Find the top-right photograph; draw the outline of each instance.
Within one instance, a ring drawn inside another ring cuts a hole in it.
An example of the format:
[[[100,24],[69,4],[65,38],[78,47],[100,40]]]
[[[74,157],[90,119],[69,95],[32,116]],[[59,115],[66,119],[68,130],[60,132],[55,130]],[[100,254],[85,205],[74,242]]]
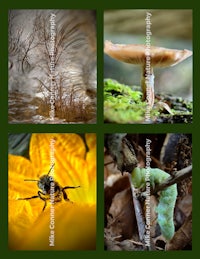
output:
[[[167,123],[171,124],[182,123],[192,123],[193,111],[193,88],[192,79],[193,75],[192,28],[192,10],[184,9],[185,10],[175,9],[165,10],[156,9],[152,10],[138,9],[128,9],[124,10],[104,10],[104,123],[131,124],[154,124]]]

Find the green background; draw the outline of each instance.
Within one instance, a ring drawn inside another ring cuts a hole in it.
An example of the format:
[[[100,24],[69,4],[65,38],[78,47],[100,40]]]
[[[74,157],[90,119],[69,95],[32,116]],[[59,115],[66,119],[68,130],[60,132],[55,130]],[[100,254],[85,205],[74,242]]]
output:
[[[200,165],[198,156],[200,153],[200,138],[199,134],[200,130],[200,98],[198,81],[200,81],[199,65],[200,49],[199,23],[200,9],[192,0],[188,1],[183,0],[179,1],[175,0],[169,0],[162,3],[160,0],[148,1],[150,0],[137,1],[125,0],[121,1],[111,0],[107,1],[87,0],[62,1],[56,0],[41,1],[43,0],[25,1],[18,0],[16,1],[1,1],[0,8],[0,87],[0,128],[1,132],[0,137],[0,253],[4,258],[8,257],[31,258],[47,256],[51,258],[62,256],[76,257],[80,258],[84,256],[91,258],[97,257],[102,258],[126,258],[134,256],[160,258],[162,252],[162,257],[186,258],[198,252],[199,247],[200,227],[199,221],[200,217],[200,205],[198,192],[200,180],[200,172],[198,172]],[[98,139],[98,150],[97,154],[98,162],[98,200],[97,223],[97,247],[96,251],[57,251],[53,252],[41,251],[9,251],[7,243],[8,239],[7,223],[8,193],[7,147],[8,133],[14,133],[37,132],[75,132],[80,133],[89,132],[93,132],[97,133]],[[193,137],[193,211],[193,251],[147,252],[118,252],[104,251],[103,212],[104,197],[103,196],[103,141],[104,133],[113,133],[116,132],[141,133],[192,133]],[[193,72],[193,87],[194,113],[193,124],[184,124],[168,125],[164,124],[152,125],[115,125],[103,123],[103,20],[103,13],[104,9],[193,9]],[[8,39],[7,28],[7,18],[9,9],[43,9],[97,9],[97,32],[98,54],[98,116],[96,125],[34,125],[30,124],[12,125],[8,124],[8,63],[8,52],[7,43]]]

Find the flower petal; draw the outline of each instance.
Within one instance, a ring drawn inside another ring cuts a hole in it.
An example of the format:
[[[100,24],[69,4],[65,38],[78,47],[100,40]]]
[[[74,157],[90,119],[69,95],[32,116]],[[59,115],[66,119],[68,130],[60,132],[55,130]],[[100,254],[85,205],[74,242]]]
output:
[[[79,158],[84,158],[85,154],[85,147],[83,142],[80,136],[76,134],[50,134],[45,133],[43,134],[32,134],[32,135],[30,143],[30,159],[34,166],[38,170],[37,174],[37,178],[43,174],[47,174],[50,168],[51,162],[51,149],[54,145],[50,146],[53,140],[55,141],[54,150],[55,151],[55,155],[59,156],[64,157],[68,154],[70,154],[70,156],[81,157]],[[40,171],[42,168],[42,172]]]
[[[54,175],[55,179],[61,187],[70,186],[81,186],[80,188],[65,190],[69,199],[74,202],[72,207],[68,207],[72,204],[63,200],[55,205],[57,215],[60,215],[60,218],[56,216],[56,225],[58,221],[57,229],[58,233],[57,237],[61,246],[57,245],[55,249],[64,249],[66,243],[62,233],[63,228],[60,222],[62,222],[61,215],[63,216],[63,227],[66,223],[70,225],[74,223],[79,225],[83,219],[84,227],[78,226],[76,233],[72,239],[72,243],[68,242],[70,249],[77,249],[76,240],[81,240],[80,236],[78,236],[77,231],[82,229],[86,232],[90,233],[89,223],[96,221],[96,134],[87,134],[86,139],[89,150],[86,155],[86,147],[81,137],[76,134],[32,134],[29,153],[30,160],[24,158],[24,157],[9,155],[9,247],[12,249],[18,249],[21,245],[22,239],[30,240],[31,238],[36,239],[42,235],[43,231],[43,226],[39,230],[37,226],[46,225],[49,218],[49,202],[47,202],[47,206],[44,212],[41,212],[45,202],[38,197],[30,200],[17,200],[17,198],[25,198],[39,195],[38,190],[37,182],[27,181],[25,183],[24,179],[30,179],[38,180],[44,174],[48,174],[50,167],[50,142],[55,139],[55,158]],[[85,238],[78,249],[89,249],[95,247],[94,243],[88,242]],[[35,241],[37,244],[34,249],[46,249],[46,245],[41,246]],[[94,237],[95,228],[92,228],[92,234]],[[58,209],[61,206],[65,214]],[[73,212],[73,216],[66,208]],[[88,216],[88,225],[85,221]],[[33,234],[38,231],[38,235]],[[90,212],[92,216],[90,220]],[[92,241],[95,241],[93,236]],[[75,217],[76,214],[80,216]]]
[[[58,205],[55,209],[55,230],[54,234],[55,242],[55,246],[53,247],[49,246],[50,226],[49,215],[50,217],[50,209],[46,210],[28,232],[24,234],[23,242],[21,241],[17,244],[15,249],[24,250],[94,250],[96,246],[96,206],[79,206],[75,204],[67,203],[63,203]]]
[[[44,202],[39,199],[35,199],[24,201],[26,200],[18,200],[18,198],[23,198],[30,197],[37,194],[38,189],[36,182],[24,182],[24,180],[34,175],[34,169],[32,165],[29,160],[21,156],[9,155],[8,160],[9,173],[8,178],[8,188],[9,186],[8,199],[9,203],[8,206],[9,214],[8,212],[9,232],[9,241],[11,237],[12,238],[17,239],[22,235],[23,231],[27,229],[30,225],[34,223],[41,211]]]

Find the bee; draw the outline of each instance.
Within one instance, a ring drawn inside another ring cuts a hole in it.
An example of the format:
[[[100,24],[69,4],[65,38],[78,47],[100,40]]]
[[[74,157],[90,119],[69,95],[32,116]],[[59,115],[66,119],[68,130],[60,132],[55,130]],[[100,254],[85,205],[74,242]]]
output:
[[[54,195],[53,199],[54,203],[59,202],[62,200],[62,196],[63,197],[65,201],[70,201],[65,191],[67,189],[75,189],[81,187],[79,186],[69,186],[61,187],[58,182],[54,181],[54,179],[53,177],[49,175],[51,171],[55,164],[53,164],[50,169],[49,171],[46,175],[42,175],[38,180],[30,179],[24,179],[24,181],[36,181],[39,189],[38,192],[38,194],[30,197],[22,198],[18,198],[18,200],[28,200],[32,199],[39,198],[44,201],[44,206],[42,210],[43,212],[45,209],[47,204],[47,200],[50,200],[52,194]]]

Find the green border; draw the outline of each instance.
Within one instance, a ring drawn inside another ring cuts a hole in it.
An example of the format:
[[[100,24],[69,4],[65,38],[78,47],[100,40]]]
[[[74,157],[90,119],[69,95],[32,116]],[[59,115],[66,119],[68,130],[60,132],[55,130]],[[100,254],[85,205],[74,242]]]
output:
[[[116,2],[116,0],[102,1],[95,0],[55,1],[50,0],[46,2],[39,0],[30,1],[12,0],[1,3],[0,12],[0,29],[1,33],[0,56],[0,71],[1,87],[0,100],[1,110],[0,159],[1,163],[0,170],[0,227],[1,231],[0,240],[0,250],[3,255],[23,258],[39,256],[48,256],[48,258],[55,258],[55,256],[61,256],[65,255],[79,258],[82,256],[87,256],[87,258],[101,257],[122,258],[127,258],[133,256],[152,257],[156,258],[160,257],[160,252],[124,252],[118,252],[104,251],[103,226],[104,199],[103,194],[103,141],[104,133],[124,132],[145,133],[165,133],[169,132],[180,133],[178,132],[192,133],[194,150],[193,155],[193,212],[193,251],[174,251],[166,253],[162,251],[162,256],[184,257],[193,256],[198,249],[198,244],[200,229],[199,225],[200,211],[200,204],[198,200],[198,184],[200,181],[200,172],[198,172],[199,164],[198,165],[199,158],[200,136],[199,138],[200,124],[199,108],[200,100],[199,87],[197,84],[200,80],[198,57],[200,57],[200,38],[198,34],[199,28],[199,9],[194,1],[190,1],[182,0],[183,1],[170,0],[166,1],[161,4],[158,0],[151,1],[147,0],[141,1],[135,1],[125,0]],[[7,230],[7,199],[8,195],[7,186],[8,179],[7,174],[7,140],[8,132],[18,133],[23,132],[97,132],[98,140],[98,150],[97,154],[98,160],[98,194],[97,198],[98,202],[97,225],[97,251],[57,251],[53,252],[43,251],[8,251],[7,241],[8,237]],[[7,97],[7,19],[8,9],[48,9],[52,8],[63,9],[97,9],[97,30],[98,52],[98,117],[96,125],[9,125],[7,121],[8,110]],[[193,9],[193,22],[194,64],[193,76],[194,80],[193,86],[194,100],[194,120],[193,124],[161,125],[115,125],[103,123],[103,50],[103,13],[104,9]]]

